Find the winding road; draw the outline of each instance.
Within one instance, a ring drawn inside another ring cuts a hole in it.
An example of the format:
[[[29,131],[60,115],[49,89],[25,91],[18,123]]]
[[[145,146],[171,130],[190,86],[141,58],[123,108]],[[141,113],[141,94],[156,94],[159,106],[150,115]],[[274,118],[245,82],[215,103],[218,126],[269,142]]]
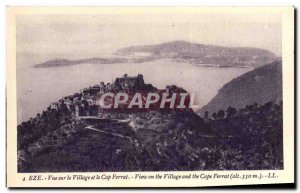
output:
[[[130,138],[131,137],[121,135],[121,134],[114,133],[101,130],[97,129],[92,126],[88,126],[84,128],[87,129],[103,133],[111,135],[117,137],[127,139],[131,141],[133,140]]]

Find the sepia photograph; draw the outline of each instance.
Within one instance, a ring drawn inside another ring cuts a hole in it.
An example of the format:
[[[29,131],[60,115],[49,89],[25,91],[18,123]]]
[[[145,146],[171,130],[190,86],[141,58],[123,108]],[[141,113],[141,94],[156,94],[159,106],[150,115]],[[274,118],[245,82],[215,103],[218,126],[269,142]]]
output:
[[[273,8],[86,8],[12,8],[8,10],[8,28],[14,31],[8,35],[14,40],[8,42],[9,69],[8,95],[12,94],[7,108],[12,125],[8,124],[8,163],[14,169],[8,169],[8,175],[15,176],[20,175],[20,181],[11,180],[11,184],[24,183],[37,183],[32,186],[44,186],[56,179],[55,175],[69,174],[62,180],[72,181],[76,187],[76,180],[87,181],[108,179],[109,186],[114,186],[110,180],[142,180],[141,185],[132,185],[132,182],[122,186],[145,186],[143,179],[152,179],[149,173],[153,173],[153,179],[175,180],[169,185],[175,186],[176,180],[199,179],[186,186],[202,186],[200,179],[211,179],[244,180],[244,184],[272,183],[272,180],[286,183],[281,176],[286,176],[287,182],[293,182],[294,138],[294,110],[293,15],[293,7]],[[257,172],[257,174],[242,175],[238,172]],[[227,184],[243,184],[243,182],[228,182]],[[169,186],[155,183],[150,186]],[[216,181],[210,181],[212,186],[218,185]],[[261,181],[253,183],[248,178]],[[211,174],[200,173],[215,171]],[[222,174],[226,171],[235,173]],[[49,186],[62,186],[58,184]]]

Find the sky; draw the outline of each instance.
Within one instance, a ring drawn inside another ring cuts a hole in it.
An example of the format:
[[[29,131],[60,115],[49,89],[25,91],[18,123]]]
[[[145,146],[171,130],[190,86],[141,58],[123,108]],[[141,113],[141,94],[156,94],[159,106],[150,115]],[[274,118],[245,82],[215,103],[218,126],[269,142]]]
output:
[[[67,57],[72,58],[95,57],[112,53],[120,48],[135,45],[139,45],[154,44],[177,40],[183,40],[196,43],[224,46],[243,47],[253,47],[266,49],[274,53],[278,56],[281,56],[281,15],[277,14],[242,14],[237,14],[166,14],[107,14],[75,15],[18,15],[16,19],[17,41],[17,53],[21,55],[27,55],[42,56],[48,59]]]

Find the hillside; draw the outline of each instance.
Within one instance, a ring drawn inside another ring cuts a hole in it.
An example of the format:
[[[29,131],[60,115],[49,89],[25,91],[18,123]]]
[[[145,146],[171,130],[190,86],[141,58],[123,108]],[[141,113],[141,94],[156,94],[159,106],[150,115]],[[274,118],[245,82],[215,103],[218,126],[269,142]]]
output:
[[[200,65],[201,64],[213,64],[223,66],[259,66],[273,61],[277,58],[272,52],[262,49],[255,48],[241,47],[226,47],[200,44],[183,41],[173,41],[160,44],[153,45],[135,46],[127,47],[116,51],[115,54],[125,56],[146,55],[151,56],[155,58],[168,58]]]
[[[52,103],[48,108],[33,118],[17,126],[18,172],[74,172],[145,171],[234,170],[281,169],[283,165],[282,142],[282,103],[276,104],[270,102],[259,105],[255,103],[241,109],[229,108],[225,112],[220,110],[217,114],[207,115],[202,118],[188,108],[182,109],[171,108],[167,110],[154,108],[148,111],[140,110],[125,110],[121,108],[105,111],[91,101],[96,96],[107,91],[122,92],[130,91],[134,93],[149,90],[158,90],[150,84],[145,84],[141,74],[135,77],[130,77],[126,74],[111,83],[97,85],[84,89],[79,93],[64,97],[56,103]],[[169,93],[179,92],[187,92],[182,88],[174,86],[167,86]],[[268,65],[262,69],[271,68]],[[270,73],[270,69],[264,70]],[[164,93],[168,90],[160,90]]]
[[[131,124],[122,124],[81,121],[76,120],[64,113],[47,111],[40,116],[18,126],[18,172],[88,172],[127,171],[156,171],[219,170],[244,170],[283,169],[282,132],[282,102],[279,106],[270,102],[260,106],[252,105],[236,112],[215,118],[202,119],[192,112],[174,112],[164,113],[156,111],[132,114]]]
[[[228,106],[239,108],[245,107],[247,105],[255,103],[262,104],[270,101],[277,102],[282,99],[282,61],[276,61],[266,65],[253,70],[233,80],[226,84],[219,90],[217,95],[206,105],[202,107],[198,113],[202,115],[207,111],[212,113],[220,110],[221,109],[227,109]]]

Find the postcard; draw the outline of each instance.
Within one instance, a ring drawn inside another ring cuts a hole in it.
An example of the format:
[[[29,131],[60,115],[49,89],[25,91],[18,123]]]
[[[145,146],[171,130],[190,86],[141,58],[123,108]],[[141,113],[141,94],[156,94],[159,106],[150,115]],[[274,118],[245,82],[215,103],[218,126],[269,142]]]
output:
[[[7,7],[7,173],[7,187],[178,187],[197,187],[294,183],[295,158],[294,141],[295,119],[294,29],[294,7],[15,7]]]

